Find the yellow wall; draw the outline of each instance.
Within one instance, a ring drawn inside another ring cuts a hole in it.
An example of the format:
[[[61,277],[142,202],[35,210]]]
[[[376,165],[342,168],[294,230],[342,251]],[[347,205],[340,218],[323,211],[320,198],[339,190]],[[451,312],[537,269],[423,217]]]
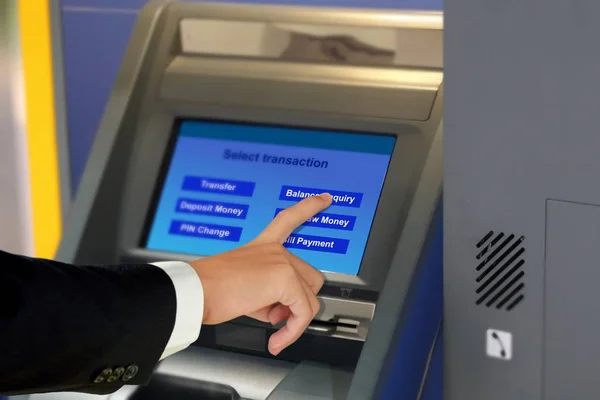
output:
[[[34,250],[36,257],[53,258],[61,235],[61,217],[58,160],[55,125],[52,55],[49,0],[18,0],[20,33],[25,90],[26,124],[30,176]]]

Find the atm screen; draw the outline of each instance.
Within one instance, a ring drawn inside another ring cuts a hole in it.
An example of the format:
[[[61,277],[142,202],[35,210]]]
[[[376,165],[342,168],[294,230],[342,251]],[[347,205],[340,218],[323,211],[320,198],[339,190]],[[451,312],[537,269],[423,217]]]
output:
[[[177,122],[176,139],[165,173],[147,233],[146,248],[151,250],[201,256],[208,256],[231,250],[254,239],[273,219],[280,211],[309,196],[327,192],[333,196],[333,203],[330,208],[308,220],[283,243],[290,251],[321,271],[354,275],[358,274],[396,140],[395,136],[335,132],[281,127],[186,120]]]

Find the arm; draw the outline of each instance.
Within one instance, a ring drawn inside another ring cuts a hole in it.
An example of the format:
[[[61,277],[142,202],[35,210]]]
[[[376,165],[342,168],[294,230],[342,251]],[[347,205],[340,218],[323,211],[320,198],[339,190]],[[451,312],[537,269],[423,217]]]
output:
[[[269,350],[274,356],[297,340],[320,309],[316,295],[324,283],[323,275],[284,248],[285,239],[307,219],[331,205],[332,196],[322,195],[305,199],[279,214],[257,238],[238,249],[186,263],[169,262],[152,265],[78,266],[46,260],[22,257],[0,251],[0,394],[13,394],[64,391],[73,391],[105,394],[118,390],[123,384],[140,385],[146,384],[159,360],[184,348],[197,339],[201,323],[218,324],[244,315],[275,325],[286,322],[269,340]]]
[[[87,266],[75,266],[52,261],[23,257],[0,251],[0,393],[7,394],[54,391],[78,391],[94,393],[109,393],[119,389],[124,383],[137,385],[147,383],[159,359],[186,347],[197,338],[202,318],[202,292],[199,280],[191,267],[181,263],[157,263],[160,268],[150,265]],[[186,299],[196,299],[198,307],[182,308],[177,315],[177,301]]]

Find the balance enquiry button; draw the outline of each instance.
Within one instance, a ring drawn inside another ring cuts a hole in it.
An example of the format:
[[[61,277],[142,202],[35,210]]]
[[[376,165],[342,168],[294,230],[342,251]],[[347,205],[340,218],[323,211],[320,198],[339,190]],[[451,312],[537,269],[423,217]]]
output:
[[[244,181],[239,181],[216,178],[189,176],[185,176],[182,186],[182,189],[188,191],[215,193],[249,197],[253,195],[256,184],[254,182]]]
[[[341,215],[337,214],[324,213],[320,213],[312,217],[302,224],[302,226],[310,226],[315,227],[335,229],[351,231],[354,227],[356,220],[356,216]],[[280,213],[284,209],[276,209],[275,216]]]
[[[176,212],[184,213],[188,213],[200,215],[209,215],[214,216],[240,219],[244,219],[247,217],[249,206],[242,204],[227,203],[214,201],[200,200],[181,198],[177,201]]]
[[[289,201],[299,201],[305,198],[318,195],[327,192],[333,197],[333,201],[332,205],[350,207],[359,208],[362,201],[363,194],[361,193],[340,191],[323,189],[288,186],[282,186],[279,199]]]
[[[237,242],[241,239],[242,227],[235,227],[200,223],[174,220],[172,221],[169,233],[172,234],[193,237],[213,239]]]
[[[349,240],[344,239],[323,237],[297,234],[292,234],[285,240],[284,246],[288,248],[300,249],[341,254],[346,254],[349,244]]]

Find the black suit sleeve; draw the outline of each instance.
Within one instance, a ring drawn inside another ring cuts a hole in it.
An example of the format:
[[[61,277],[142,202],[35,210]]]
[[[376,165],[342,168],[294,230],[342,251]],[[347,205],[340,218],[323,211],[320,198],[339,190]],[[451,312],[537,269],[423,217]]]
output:
[[[47,260],[24,257],[0,252],[0,394],[15,394],[64,391],[75,391],[103,394],[113,392],[125,384],[139,385],[147,383],[170,337],[175,322],[176,308],[175,288],[170,278],[162,269],[149,265],[77,266]]]

